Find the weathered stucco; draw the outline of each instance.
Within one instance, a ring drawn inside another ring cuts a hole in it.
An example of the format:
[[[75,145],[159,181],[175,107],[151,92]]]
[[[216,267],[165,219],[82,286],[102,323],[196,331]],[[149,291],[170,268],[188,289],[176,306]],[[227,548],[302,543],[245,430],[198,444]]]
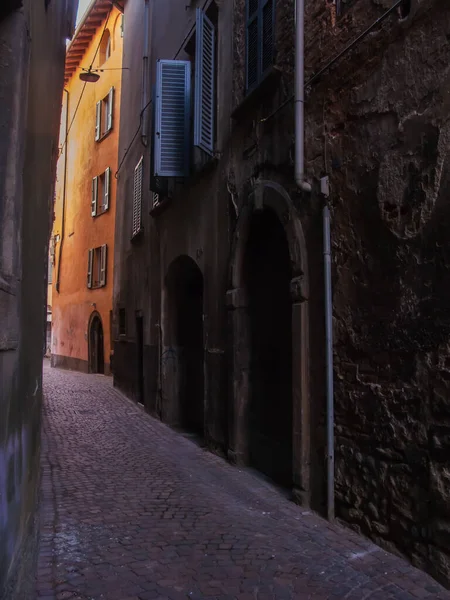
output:
[[[29,1],[18,10],[17,2],[2,4],[0,28],[0,327],[0,598],[32,598],[34,581],[34,561],[36,546],[36,507],[39,482],[40,414],[42,391],[42,362],[45,336],[48,244],[57,149],[57,138],[64,70],[65,39],[71,33],[77,2],[69,2],[66,7],[54,2],[45,10],[45,4]]]
[[[89,326],[93,315],[97,314],[102,321],[105,371],[109,373],[111,348],[110,329],[110,313],[112,306],[113,272],[114,266],[114,232],[116,208],[116,178],[120,107],[122,51],[121,12],[112,6],[109,16],[99,23],[74,73],[67,81],[62,99],[63,107],[60,135],[60,146],[63,150],[58,161],[55,200],[55,219],[53,227],[53,235],[55,240],[55,257],[52,302],[52,365],[89,372]],[[87,285],[88,250],[107,244],[106,286],[90,290]],[[114,87],[113,129],[103,139],[95,142],[95,127],[96,103],[107,95],[111,87]],[[93,217],[91,213],[92,179],[104,172],[108,166],[111,170],[109,205],[108,211]],[[111,40],[111,55],[105,63],[100,64],[101,54],[97,51],[105,26]],[[87,69],[93,61],[93,69],[104,67],[97,82],[86,84],[78,78],[82,68]],[[70,128],[66,144],[66,122]],[[63,225],[63,202],[65,202],[65,212]],[[69,107],[66,121],[67,102]],[[79,35],[86,35],[81,29]],[[63,173],[66,168],[66,180]]]

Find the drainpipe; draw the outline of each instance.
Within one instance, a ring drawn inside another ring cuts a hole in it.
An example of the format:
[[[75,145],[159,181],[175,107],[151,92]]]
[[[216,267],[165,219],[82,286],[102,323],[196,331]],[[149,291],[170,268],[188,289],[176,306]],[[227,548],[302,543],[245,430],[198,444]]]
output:
[[[311,185],[306,181],[304,169],[304,6],[305,0],[296,0],[296,28],[295,67],[295,179],[297,184],[304,192],[311,192]]]
[[[150,13],[150,0],[145,0],[144,15],[144,37],[142,75],[142,96],[141,113],[142,117],[141,134],[141,140],[144,146],[148,146],[148,111],[146,110],[149,99],[149,29],[150,25],[149,21]]]
[[[62,253],[65,233],[65,215],[66,195],[67,173],[68,136],[69,106],[69,91],[65,87],[63,91],[66,93],[66,104],[65,127],[64,154],[63,190],[62,198],[61,231],[61,236],[58,255],[57,277],[55,287],[58,294],[60,293],[60,273]]]
[[[323,209],[323,244],[324,266],[325,302],[325,321],[326,343],[326,375],[327,435],[327,516],[330,521],[334,520],[335,514],[334,487],[334,405],[333,354],[332,304],[331,263],[330,211],[327,204]]]

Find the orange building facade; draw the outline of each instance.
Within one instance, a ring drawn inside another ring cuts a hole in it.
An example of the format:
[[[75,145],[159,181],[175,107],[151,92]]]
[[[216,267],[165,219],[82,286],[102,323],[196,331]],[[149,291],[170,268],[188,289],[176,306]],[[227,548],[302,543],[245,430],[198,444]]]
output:
[[[67,52],[55,200],[55,209],[52,242],[52,326],[51,355],[52,365],[86,372],[110,374],[111,370],[111,336],[116,185],[115,175],[118,165],[118,146],[122,55],[123,15],[109,0],[93,0],[79,25]],[[82,82],[79,75],[89,71],[100,77],[94,82]]]

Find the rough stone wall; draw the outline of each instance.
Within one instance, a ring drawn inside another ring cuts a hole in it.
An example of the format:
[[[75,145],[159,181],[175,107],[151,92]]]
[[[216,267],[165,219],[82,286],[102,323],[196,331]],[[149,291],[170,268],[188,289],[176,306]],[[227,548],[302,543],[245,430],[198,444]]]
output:
[[[66,36],[70,34],[66,10],[58,3],[52,3],[46,11],[45,4],[28,1],[0,21],[0,343],[0,598],[33,598],[34,576],[34,561],[36,553],[36,508],[39,485],[40,412],[42,392],[42,364],[45,340],[48,247],[56,158]]]
[[[290,2],[277,3],[275,62],[281,77],[235,124],[231,157],[235,187],[244,203],[246,184],[259,174],[279,181],[291,192],[307,235],[311,282],[311,326],[317,334],[310,339],[311,400],[319,414],[312,418],[311,451],[322,478],[313,491],[313,506],[322,505],[324,476],[323,413],[323,362],[324,340],[321,327],[323,300],[319,179],[326,172],[331,180],[336,402],[336,494],[338,515],[379,543],[402,554],[443,581],[450,582],[450,517],[448,503],[450,475],[448,464],[450,405],[448,390],[448,294],[449,247],[446,237],[446,192],[450,178],[447,154],[449,132],[449,45],[450,17],[445,1],[413,2],[414,19],[401,23],[395,12],[307,89],[306,116],[306,170],[314,189],[309,199],[293,189],[293,109],[290,103],[264,124],[260,119],[293,94],[293,6]],[[332,2],[317,0],[307,3],[305,64],[307,80],[387,10],[393,4],[387,0],[353,1],[339,18]],[[235,0],[233,97],[235,108],[244,98],[245,33],[244,0]]]
[[[423,3],[414,20],[402,25],[394,14],[334,66],[310,91],[307,106],[307,147],[308,173],[317,177],[323,169],[331,175],[336,399],[336,492],[338,515],[379,543],[401,553],[448,584],[450,580],[449,454],[450,410],[448,370],[449,358],[449,245],[444,226],[448,218],[447,195],[450,175],[448,157],[449,132],[449,46],[450,16],[445,1]],[[320,67],[389,6],[388,2],[355,3],[341,20],[336,20],[332,7],[320,1],[311,4],[307,17],[307,64],[310,73]]]

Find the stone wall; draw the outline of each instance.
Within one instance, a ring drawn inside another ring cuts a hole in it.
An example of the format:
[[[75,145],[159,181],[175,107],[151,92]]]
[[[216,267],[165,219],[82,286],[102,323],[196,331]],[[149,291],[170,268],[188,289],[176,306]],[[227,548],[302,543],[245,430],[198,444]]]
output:
[[[449,363],[449,244],[445,226],[449,212],[447,198],[450,180],[448,155],[449,140],[450,16],[445,1],[423,3],[412,22],[400,23],[395,13],[311,86],[307,106],[307,155],[309,175],[318,177],[325,170],[331,177],[336,398],[336,492],[338,515],[385,547],[397,551],[448,584],[450,580],[449,443],[450,428]],[[306,57],[309,74],[322,66],[389,6],[390,2],[356,3],[337,21],[331,6],[319,1],[310,4],[307,19],[308,44]]]
[[[71,32],[68,23],[76,8],[71,1],[66,8],[53,1],[47,9],[44,2],[27,1],[20,9],[10,12],[0,20],[0,321],[0,597],[9,599],[34,597],[34,571],[37,543],[36,512],[39,485],[40,415],[42,392],[42,363],[45,347],[48,242],[50,227],[64,63],[65,39]],[[17,8],[17,3],[7,3],[5,7]]]

